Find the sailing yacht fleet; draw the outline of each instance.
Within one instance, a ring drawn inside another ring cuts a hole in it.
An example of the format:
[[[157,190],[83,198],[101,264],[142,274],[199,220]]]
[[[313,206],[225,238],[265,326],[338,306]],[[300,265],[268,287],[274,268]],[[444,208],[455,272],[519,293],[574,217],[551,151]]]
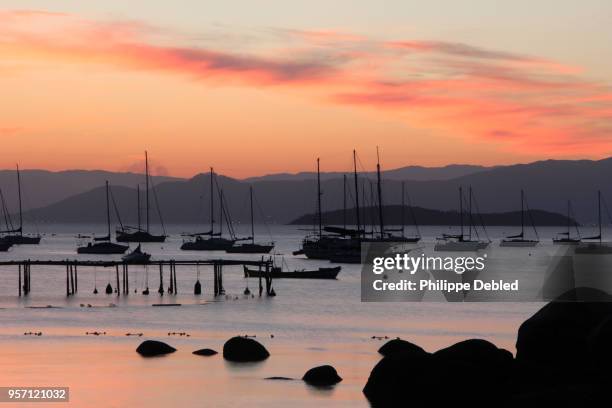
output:
[[[326,260],[336,263],[361,263],[361,244],[390,243],[417,244],[422,238],[410,201],[406,202],[405,184],[401,182],[401,224],[398,229],[385,223],[383,184],[381,173],[380,155],[377,148],[376,178],[374,182],[364,177],[360,177],[357,167],[357,154],[353,149],[352,184],[353,211],[355,226],[347,226],[348,192],[348,176],[343,175],[343,226],[327,225],[323,220],[320,159],[316,160],[316,213],[314,226],[303,239],[299,250],[294,251],[293,255],[304,255],[309,259]],[[137,187],[137,226],[128,226],[123,224],[108,181],[104,185],[105,197],[106,233],[102,236],[91,236],[89,242],[77,247],[78,254],[125,254],[131,243],[138,243],[137,247],[121,258],[127,263],[147,263],[152,255],[143,251],[141,243],[164,243],[167,237],[155,188],[149,174],[149,157],[145,151],[145,223],[141,222],[141,202],[140,183]],[[236,235],[224,194],[213,168],[210,168],[209,187],[209,231],[184,234],[180,249],[186,251],[222,251],[239,254],[269,254],[274,248],[274,242],[256,242],[254,215],[254,190],[249,186],[250,234],[245,238]],[[488,248],[492,243],[488,236],[471,185],[465,194],[464,187],[458,186],[458,199],[459,232],[437,236],[434,251],[480,251]],[[602,195],[599,191],[597,196],[598,222],[598,235],[582,238],[578,223],[574,220],[571,203],[567,202],[567,229],[560,232],[552,240],[554,245],[575,245],[577,253],[612,253],[612,246],[602,240]],[[41,238],[40,234],[24,234],[24,225],[22,201],[21,176],[18,165],[16,169],[18,206],[18,222],[14,224],[6,204],[4,193],[0,188],[0,204],[5,227],[0,230],[0,252],[9,250],[13,245],[40,244]],[[499,247],[531,248],[539,245],[540,239],[525,193],[521,188],[520,193],[520,231],[499,241]],[[151,228],[151,194],[154,202],[162,229],[161,233],[154,233]],[[119,226],[115,231],[115,243],[111,233],[111,201],[115,210]],[[368,196],[368,183],[370,204],[369,226],[363,217]],[[413,224],[414,233],[406,234],[406,224]],[[411,220],[406,222],[406,213],[410,214]]]

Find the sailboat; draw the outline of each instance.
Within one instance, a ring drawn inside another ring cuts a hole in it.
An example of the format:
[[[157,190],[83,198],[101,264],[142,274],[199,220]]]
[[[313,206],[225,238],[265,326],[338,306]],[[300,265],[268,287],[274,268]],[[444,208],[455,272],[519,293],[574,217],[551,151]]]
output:
[[[274,247],[274,243],[264,244],[259,244],[255,243],[254,223],[253,204],[253,191],[252,187],[253,186],[249,187],[250,203],[250,214],[251,232],[251,236],[245,239],[252,241],[249,243],[236,244],[225,251],[231,253],[244,253],[265,254],[270,252]]]
[[[107,235],[103,237],[95,238],[85,246],[77,247],[77,254],[123,254],[128,248],[128,246],[112,242],[111,239],[110,213],[109,192],[109,183],[107,180],[105,184],[106,190],[106,207],[107,229]]]
[[[0,252],[7,252],[12,246],[13,245],[9,242],[7,242],[2,239],[0,239]]]
[[[164,233],[160,235],[155,235],[150,233],[150,206],[149,191],[150,193],[149,180],[150,182],[148,163],[148,154],[145,150],[145,174],[146,192],[145,190],[146,197],[145,201],[146,215],[146,228],[144,229],[139,225],[136,227],[122,226],[120,230],[116,230],[116,238],[118,242],[136,242],[140,243],[147,242],[165,242],[167,237],[164,230]],[[157,203],[157,198],[155,195],[155,199],[160,220],[163,228],[163,222],[159,208],[159,203]]]
[[[501,240],[500,245],[502,247],[534,247],[539,243],[539,239],[537,231],[534,223],[528,208],[529,216],[533,230],[535,234],[536,238],[535,240],[531,239],[525,239],[525,224],[524,220],[525,216],[525,208],[526,203],[524,195],[524,192],[521,188],[521,232],[518,234],[506,237],[505,239]]]
[[[575,251],[576,254],[612,254],[612,247],[609,242],[603,242],[602,227],[601,205],[602,201],[601,191],[598,191],[598,235],[583,238],[583,241],[593,241],[591,242],[583,242],[579,244]]]
[[[8,234],[1,237],[4,242],[14,245],[34,244],[35,245],[40,243],[41,239],[40,235],[30,236],[23,234],[23,217],[22,204],[21,181],[19,166],[17,164],[16,170],[18,191],[19,213],[19,224],[18,228],[6,228],[8,229],[0,232],[0,234]],[[7,216],[9,220],[10,222],[10,216]]]
[[[571,223],[572,217],[571,204],[569,200],[567,202],[567,231],[558,233],[559,237],[553,238],[553,244],[558,245],[578,245],[582,240],[578,226],[579,224],[575,221],[576,237],[571,237]]]
[[[475,251],[485,249],[489,246],[490,241],[473,240],[472,237],[473,226],[472,213],[472,190],[470,186],[469,193],[468,220],[469,232],[466,237],[464,230],[463,201],[463,191],[462,187],[459,187],[459,207],[460,229],[460,234],[443,234],[443,236],[438,238],[433,251]]]
[[[223,195],[221,189],[218,192],[220,203],[220,231],[215,233],[214,228],[214,171],[212,167],[210,169],[210,231],[201,233],[190,234],[194,239],[190,241],[183,242],[180,248],[182,250],[209,251],[217,250],[221,251],[225,251],[232,247],[236,241],[233,237],[229,239],[222,237],[222,229],[223,217],[225,213],[223,203]]]
[[[151,255],[147,253],[142,251],[140,243],[133,251],[126,255],[121,258],[125,263],[134,264],[145,264],[150,261]]]
[[[330,260],[330,258],[339,252],[349,250],[354,246],[361,247],[358,240],[354,239],[356,235],[360,235],[359,230],[355,231],[337,227],[324,227],[322,217],[322,204],[321,200],[322,194],[321,190],[320,169],[320,159],[317,158],[317,225],[312,234],[305,237],[302,242],[302,247],[299,253],[304,253],[308,259]],[[359,223],[359,215],[358,217],[358,225]]]

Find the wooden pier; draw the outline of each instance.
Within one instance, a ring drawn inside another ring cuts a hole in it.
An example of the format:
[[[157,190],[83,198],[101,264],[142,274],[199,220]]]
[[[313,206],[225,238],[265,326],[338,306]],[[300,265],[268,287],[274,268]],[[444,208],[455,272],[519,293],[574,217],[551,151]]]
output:
[[[259,261],[227,259],[185,260],[157,260],[144,263],[128,263],[121,261],[112,261],[102,260],[98,261],[88,260],[22,260],[0,261],[0,266],[16,266],[18,270],[18,293],[19,297],[29,295],[31,288],[31,272],[32,266],[58,266],[65,267],[66,273],[66,296],[72,296],[78,292],[78,267],[91,267],[114,268],[116,277],[116,295],[129,295],[129,266],[151,266],[159,268],[159,287],[158,291],[159,295],[164,295],[164,268],[169,269],[169,281],[167,293],[176,295],[178,291],[176,276],[177,266],[213,266],[213,296],[225,295],[223,284],[223,266],[251,266],[258,267],[264,274],[264,278],[259,277],[259,295],[261,296],[265,285],[265,293],[269,296],[275,295],[272,285],[272,259],[264,260],[263,258]],[[199,295],[201,292],[199,279],[194,289],[194,294]]]

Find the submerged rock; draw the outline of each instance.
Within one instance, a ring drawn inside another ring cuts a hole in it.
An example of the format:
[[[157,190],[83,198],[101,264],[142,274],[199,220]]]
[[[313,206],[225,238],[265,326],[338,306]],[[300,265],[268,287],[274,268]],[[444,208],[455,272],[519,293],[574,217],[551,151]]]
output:
[[[140,355],[148,357],[153,356],[163,355],[175,352],[176,349],[163,342],[151,340],[146,340],[140,344],[136,350]]]
[[[270,355],[266,348],[254,339],[236,336],[230,339],[223,345],[223,356],[225,360],[236,362],[255,362],[262,361],[268,358]]]
[[[270,377],[266,377],[265,380],[269,380],[286,381],[291,381],[295,380],[295,379],[287,377],[277,376],[274,376]]]
[[[402,353],[406,353],[414,356],[428,354],[423,348],[408,341],[397,338],[389,341],[379,348],[378,352],[384,356],[388,356],[393,354]]]
[[[342,381],[342,378],[338,374],[335,368],[329,365],[325,365],[321,366],[315,367],[307,371],[304,375],[302,379],[307,383],[314,386],[329,386],[334,385]]]
[[[192,352],[192,354],[196,355],[205,356],[212,356],[218,354],[218,352],[214,350],[206,348],[202,349],[200,349]]]

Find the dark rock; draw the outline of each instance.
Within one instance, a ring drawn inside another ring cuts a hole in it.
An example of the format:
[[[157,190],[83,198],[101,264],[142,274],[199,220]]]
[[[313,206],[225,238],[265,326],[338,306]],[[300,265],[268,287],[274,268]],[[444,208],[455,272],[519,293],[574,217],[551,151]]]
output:
[[[317,386],[329,386],[334,385],[343,380],[338,374],[335,368],[329,365],[324,365],[322,366],[315,367],[307,371],[304,375],[302,379],[310,385]]]
[[[595,328],[591,332],[587,340],[587,348],[589,359],[591,363],[590,367],[598,374],[606,374],[612,365],[612,318],[607,318]]]
[[[513,361],[512,354],[484,340],[475,339],[461,342],[432,354],[424,353],[393,353],[383,358],[373,369],[363,392],[373,406],[393,406],[399,401],[409,401],[416,406],[436,406],[442,404],[457,404],[461,398],[468,398],[472,407],[487,406],[493,397],[500,401],[508,392],[504,386],[511,371]],[[466,394],[466,390],[478,390],[477,392]]]
[[[517,353],[516,357],[517,362],[538,365],[559,370],[563,370],[565,379],[570,382],[574,379],[582,379],[585,375],[585,370],[592,368],[591,358],[598,358],[596,354],[604,352],[598,338],[604,339],[609,328],[602,324],[612,315],[612,296],[596,289],[584,288],[577,288],[566,293],[542,308],[520,326],[516,345]]]
[[[151,340],[146,340],[140,344],[136,350],[140,355],[148,357],[153,356],[163,355],[175,352],[176,349],[163,342]]]
[[[255,362],[262,361],[268,358],[270,355],[266,348],[254,339],[241,337],[233,337],[224,344],[223,351],[223,356],[225,360],[236,362]]]
[[[274,376],[270,377],[266,377],[265,380],[272,380],[287,381],[291,381],[295,380],[295,379],[287,377],[277,376]]]
[[[218,352],[214,350],[206,348],[202,349],[200,349],[195,351],[194,350],[192,354],[196,355],[205,356],[212,356],[218,354]]]
[[[425,350],[419,346],[405,340],[399,339],[394,339],[389,341],[379,348],[378,352],[384,356],[388,356],[392,354],[405,353],[416,356],[426,354],[428,353]]]

